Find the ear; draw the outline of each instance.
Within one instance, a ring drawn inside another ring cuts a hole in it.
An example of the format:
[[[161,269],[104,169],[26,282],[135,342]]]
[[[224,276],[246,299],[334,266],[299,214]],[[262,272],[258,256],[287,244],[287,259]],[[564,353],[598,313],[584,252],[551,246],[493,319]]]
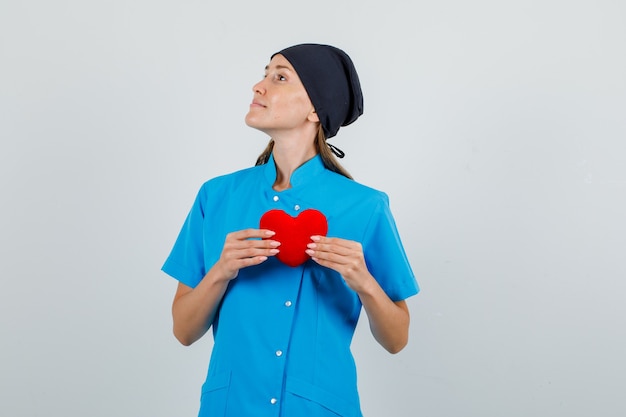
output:
[[[308,115],[307,118],[308,121],[315,122],[319,122],[319,117],[314,108]]]

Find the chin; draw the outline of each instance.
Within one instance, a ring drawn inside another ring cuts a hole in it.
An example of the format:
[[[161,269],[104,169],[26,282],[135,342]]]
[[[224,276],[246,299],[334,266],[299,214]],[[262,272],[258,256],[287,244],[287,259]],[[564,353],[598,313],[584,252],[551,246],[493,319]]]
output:
[[[260,128],[260,125],[257,120],[256,122],[254,116],[249,113],[245,116],[245,123],[250,127],[258,129]]]
[[[267,130],[271,130],[271,128],[268,129],[268,126],[267,126],[252,115],[248,114],[247,114],[245,118],[245,122],[247,126],[269,134]]]
[[[259,124],[249,120],[247,117],[245,120],[245,122],[247,126],[260,131],[269,135],[269,134],[266,129],[265,129],[260,125]]]

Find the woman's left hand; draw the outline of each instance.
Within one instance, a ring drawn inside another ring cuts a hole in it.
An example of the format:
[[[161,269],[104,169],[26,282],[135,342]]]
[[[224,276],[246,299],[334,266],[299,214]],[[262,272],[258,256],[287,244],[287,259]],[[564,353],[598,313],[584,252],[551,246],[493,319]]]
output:
[[[350,288],[358,293],[364,290],[368,284],[374,279],[368,270],[365,261],[362,246],[359,242],[333,237],[317,236],[311,236],[313,242],[307,245],[306,253],[318,264],[334,270],[342,276]]]
[[[367,268],[364,257],[362,246],[359,242],[338,238],[318,236],[311,236],[313,242],[308,245],[306,252],[316,263],[334,270],[342,276],[349,287],[357,293],[367,313],[372,333],[378,342],[391,353],[396,353],[403,349],[408,340],[409,316],[408,307],[404,301],[393,302],[383,290]]]

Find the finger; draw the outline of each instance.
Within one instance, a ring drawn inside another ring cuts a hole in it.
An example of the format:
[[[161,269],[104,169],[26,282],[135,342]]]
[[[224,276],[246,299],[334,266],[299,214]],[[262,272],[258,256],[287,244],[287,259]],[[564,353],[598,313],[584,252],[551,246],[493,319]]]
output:
[[[270,239],[262,239],[264,240],[257,239],[248,239],[242,240],[228,239],[224,244],[224,251],[239,250],[243,250],[251,248],[267,249],[268,248],[278,248],[281,244],[280,242]]]
[[[281,242],[269,239],[265,240],[258,240],[248,240],[236,241],[229,243],[231,249],[245,249],[254,248],[261,249],[276,248],[280,246]]]
[[[356,243],[356,242],[349,240],[335,237],[331,237],[320,235],[314,235],[310,237],[314,242],[327,243],[331,243],[342,244],[346,245],[350,243]]]
[[[304,252],[315,260],[320,261],[327,263],[332,263],[336,265],[344,265],[349,263],[351,258],[331,252],[320,251],[312,249],[308,249]]]
[[[359,251],[358,251],[353,248],[339,244],[313,243],[309,243],[306,247],[320,253],[330,253],[339,255],[344,256],[358,256]]]
[[[311,240],[315,243],[336,245],[339,246],[349,248],[356,250],[361,250],[362,246],[359,242],[340,238],[334,237],[329,237],[317,235],[313,235],[315,236],[311,236]]]
[[[266,256],[256,256],[254,257],[246,258],[239,260],[238,265],[238,270],[243,268],[260,264],[266,261],[269,258]]]
[[[227,235],[227,239],[230,238],[236,240],[243,240],[256,238],[261,239],[266,239],[274,235],[276,232],[266,229],[243,229],[245,230],[236,231],[231,233]]]
[[[262,256],[264,257],[273,256],[279,253],[280,250],[274,247],[261,248],[255,247],[246,248],[229,251],[227,255],[228,258],[237,260],[246,259]]]
[[[334,270],[341,274],[345,266],[345,265],[330,261],[331,260],[320,258],[321,257],[312,256],[311,259],[315,262],[321,266]]]
[[[225,242],[224,247],[225,251],[241,250],[254,249],[272,249],[277,248],[282,244],[278,241],[272,240],[251,240],[235,241]]]

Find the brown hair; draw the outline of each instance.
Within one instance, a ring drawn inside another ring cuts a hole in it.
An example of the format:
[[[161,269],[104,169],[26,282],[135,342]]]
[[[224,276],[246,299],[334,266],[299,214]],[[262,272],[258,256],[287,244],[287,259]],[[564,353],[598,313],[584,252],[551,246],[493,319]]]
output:
[[[325,167],[329,170],[337,173],[350,179],[354,178],[341,165],[327,144],[323,129],[320,123],[315,142],[316,149],[320,156]],[[263,165],[268,162],[273,149],[274,143],[273,139],[270,139],[269,143],[262,153],[258,157],[255,166]]]

